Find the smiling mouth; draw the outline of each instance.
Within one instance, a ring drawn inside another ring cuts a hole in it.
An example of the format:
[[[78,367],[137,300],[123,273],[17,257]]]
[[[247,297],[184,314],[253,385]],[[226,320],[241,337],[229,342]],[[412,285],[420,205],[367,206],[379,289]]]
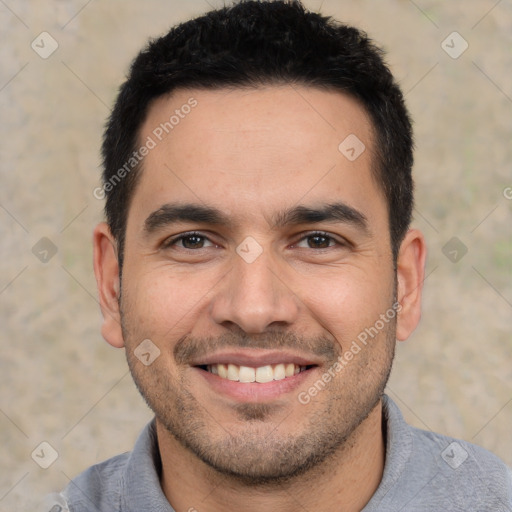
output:
[[[229,363],[223,364],[198,365],[197,367],[205,371],[227,380],[244,383],[265,383],[287,379],[312,368],[317,365],[305,365],[303,366],[292,363],[282,363],[257,367],[244,366]]]

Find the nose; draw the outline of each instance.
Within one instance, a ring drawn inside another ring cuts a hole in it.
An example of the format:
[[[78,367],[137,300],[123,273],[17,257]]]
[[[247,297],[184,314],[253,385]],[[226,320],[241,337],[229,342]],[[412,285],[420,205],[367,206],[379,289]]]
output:
[[[234,262],[232,269],[219,284],[216,295],[212,299],[210,312],[213,320],[218,324],[231,329],[236,325],[248,334],[259,334],[276,327],[286,327],[296,322],[299,314],[299,300],[292,290],[291,283],[286,283],[286,273],[265,251],[254,261],[249,263],[236,254],[233,256]]]

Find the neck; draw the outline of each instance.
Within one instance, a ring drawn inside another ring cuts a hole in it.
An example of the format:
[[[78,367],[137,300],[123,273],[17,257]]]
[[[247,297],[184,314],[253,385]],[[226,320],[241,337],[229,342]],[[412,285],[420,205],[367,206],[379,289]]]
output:
[[[161,483],[164,494],[175,510],[184,511],[217,512],[229,509],[240,509],[249,512],[272,510],[283,512],[295,512],[299,504],[306,510],[338,511],[342,509],[346,512],[358,512],[368,503],[381,481],[384,466],[385,446],[382,429],[382,405],[380,401],[370,414],[336,453],[308,473],[281,485],[255,487],[242,484],[231,477],[221,474],[209,467],[183,446],[157,421],[157,429],[162,465]]]

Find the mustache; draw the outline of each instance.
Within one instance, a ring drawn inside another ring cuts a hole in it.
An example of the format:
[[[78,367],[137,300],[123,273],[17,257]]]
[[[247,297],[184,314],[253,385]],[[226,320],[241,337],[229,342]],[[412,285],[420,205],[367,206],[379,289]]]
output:
[[[255,336],[242,332],[237,334],[231,333],[225,333],[217,337],[193,337],[186,335],[177,342],[173,351],[175,359],[178,364],[185,364],[194,359],[199,359],[219,350],[229,348],[252,348],[268,350],[273,349],[286,349],[303,352],[305,354],[313,354],[327,360],[335,360],[341,355],[342,351],[341,345],[336,339],[332,340],[324,336],[312,337],[300,336],[294,333],[271,332]]]

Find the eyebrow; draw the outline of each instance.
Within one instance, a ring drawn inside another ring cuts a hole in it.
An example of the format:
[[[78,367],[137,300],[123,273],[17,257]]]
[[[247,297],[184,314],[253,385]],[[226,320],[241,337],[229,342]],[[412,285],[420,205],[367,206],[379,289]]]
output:
[[[339,222],[347,224],[351,224],[368,234],[370,233],[367,217],[360,211],[342,202],[335,202],[337,203],[325,204],[317,208],[300,205],[285,211],[278,213],[274,218],[272,224],[273,228],[278,228],[287,225],[310,224],[325,222]]]
[[[157,210],[151,213],[146,219],[144,225],[144,230],[148,235],[163,227],[179,222],[190,222],[203,223],[215,225],[231,225],[229,217],[219,210],[213,207],[195,204],[164,204]]]
[[[318,207],[309,207],[301,205],[279,212],[271,217],[269,222],[273,230],[289,225],[312,224],[323,222],[339,222],[352,225],[361,230],[368,235],[370,231],[367,218],[362,212],[342,202],[323,204]],[[144,224],[144,232],[149,235],[162,228],[180,222],[202,223],[216,225],[232,226],[234,223],[230,217],[217,208],[198,204],[175,204],[169,203],[161,206],[147,217]]]

